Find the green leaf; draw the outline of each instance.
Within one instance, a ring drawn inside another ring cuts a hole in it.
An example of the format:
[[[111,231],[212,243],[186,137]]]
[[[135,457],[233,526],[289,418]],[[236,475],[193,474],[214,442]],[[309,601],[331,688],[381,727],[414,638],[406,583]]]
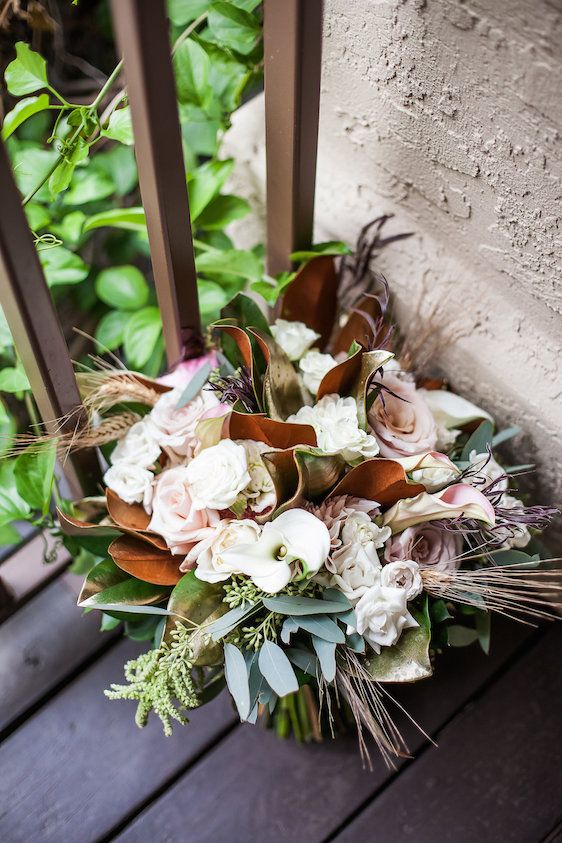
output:
[[[56,440],[49,440],[38,445],[32,450],[28,449],[16,458],[14,469],[14,476],[18,493],[33,509],[40,510],[44,516],[48,512],[49,508],[54,478],[54,472],[56,461]]]
[[[110,177],[104,173],[91,168],[76,171],[71,188],[64,194],[63,203],[66,205],[81,205],[101,200],[110,196],[115,192],[115,185]]]
[[[225,670],[225,676],[228,687],[236,705],[241,720],[245,721],[248,717],[250,713],[250,693],[248,679],[248,674],[245,660],[241,651],[232,644],[226,643],[224,646]]]
[[[1,136],[4,141],[23,123],[33,115],[49,108],[49,98],[47,94],[41,94],[38,96],[33,96],[25,98],[19,101],[10,112],[7,113],[2,124],[2,131]]]
[[[98,352],[103,352],[108,349],[113,351],[123,344],[126,325],[131,317],[131,313],[116,310],[105,314],[100,321],[96,329],[95,337],[99,344]]]
[[[196,105],[204,105],[210,94],[209,79],[209,72],[210,60],[205,50],[196,41],[189,39],[184,41],[174,53],[173,60],[178,96],[181,103],[192,103]]]
[[[86,143],[80,137],[76,142],[73,151],[68,153],[55,170],[50,177],[48,184],[51,195],[54,198],[61,192],[67,189],[72,179],[77,164],[86,159],[89,153],[89,149]]]
[[[469,456],[472,451],[476,451],[476,454],[486,454],[488,446],[492,445],[494,426],[489,420],[484,420],[472,434],[465,445],[461,455],[461,460],[469,460]]]
[[[209,624],[206,628],[207,634],[211,636],[214,641],[216,641],[228,634],[248,615],[255,609],[255,605],[247,602],[235,608],[230,610],[218,619]]]
[[[285,651],[290,661],[306,673],[313,676],[317,675],[319,663],[317,656],[310,651],[302,647],[296,647],[294,648],[287,648]]]
[[[134,313],[127,324],[124,334],[124,347],[128,362],[132,367],[142,367],[149,359],[155,347],[157,341],[162,331],[160,314],[158,308],[153,306],[148,306]]]
[[[224,593],[221,584],[211,584],[198,579],[193,571],[189,571],[182,578],[172,591],[168,605],[168,610],[172,613],[176,613],[176,617],[171,617],[166,623],[164,631],[164,638],[168,637],[178,618],[182,621],[187,620],[198,626],[202,625],[202,629],[195,629],[190,639],[190,643],[194,664],[201,666],[216,664],[222,660],[222,646],[211,641],[207,628],[212,622],[219,619],[227,613],[229,607],[223,601]]]
[[[7,67],[5,73],[5,81],[9,92],[16,96],[24,96],[48,86],[48,82],[46,70],[46,61],[41,55],[31,50],[28,44],[24,42],[16,42],[16,57]]]
[[[348,608],[351,608],[351,604],[347,600],[347,607],[340,601],[332,601],[282,594],[276,596],[263,598],[263,603],[265,607],[274,612],[292,616],[296,615],[323,614],[338,613],[344,611]]]
[[[476,629],[465,627],[458,625],[452,625],[447,628],[448,634],[448,642],[450,646],[457,647],[461,647],[468,646],[478,640],[478,633]]]
[[[340,241],[327,241],[313,246],[308,250],[297,251],[291,254],[290,259],[294,262],[301,262],[310,260],[321,255],[342,255],[351,254],[352,252],[348,245]]]
[[[212,370],[210,363],[206,363],[201,366],[193,376],[182,393],[176,407],[180,409],[195,398],[199,393],[208,380]]]
[[[490,646],[491,624],[491,613],[484,611],[478,611],[475,617],[476,629],[478,636],[478,640],[483,652],[487,655],[489,654]]]
[[[291,693],[298,691],[298,682],[290,662],[287,656],[281,648],[275,643],[266,639],[263,644],[260,650],[258,660],[259,667],[262,674],[272,689],[278,696],[283,697]]]
[[[225,113],[230,114],[239,107],[244,89],[252,76],[252,72],[242,63],[234,58],[231,53],[227,52],[219,45],[206,42],[204,45],[211,61],[209,76],[209,82],[214,94],[215,99]]]
[[[129,208],[116,208],[93,215],[85,222],[83,231],[87,232],[97,228],[108,226],[128,230],[146,233],[146,221],[143,207],[131,207]]]
[[[56,151],[34,148],[17,149],[13,157],[13,168],[17,186],[22,194],[26,195],[35,189],[40,182],[45,178],[58,157]],[[46,185],[35,194],[35,200],[50,201],[50,194]]]
[[[256,302],[250,297],[242,293],[238,293],[227,305],[223,310],[221,314],[222,318],[234,318],[239,326],[244,329],[250,327],[257,328],[269,335],[271,335],[268,321]]]
[[[180,116],[183,140],[192,155],[215,156],[218,146],[218,133],[222,125],[219,119],[210,117],[202,108],[191,103],[180,105]]]
[[[319,660],[322,673],[327,682],[332,682],[336,674],[336,660],[335,655],[337,643],[327,641],[320,637],[312,634],[312,643]]]
[[[413,616],[420,626],[403,631],[396,645],[389,647],[382,647],[380,655],[373,654],[365,664],[369,673],[376,681],[385,682],[411,682],[428,677],[433,673],[429,653],[429,649],[431,637],[431,625],[429,616],[428,601],[426,597],[422,611],[412,610]]]
[[[262,262],[251,251],[233,250],[221,251],[213,249],[199,254],[196,258],[196,266],[198,271],[207,275],[235,275],[250,280],[255,280],[262,276]]]
[[[206,11],[208,6],[208,0],[168,0],[168,14],[170,19],[175,26],[182,26],[193,21]]]
[[[58,236],[66,244],[75,247],[77,246],[82,236],[83,227],[86,216],[82,211],[77,210],[69,213],[64,216],[60,223],[52,226],[52,232]]]
[[[260,34],[260,27],[257,18],[248,12],[230,3],[218,1],[211,3],[209,10],[208,21],[209,28],[212,34],[217,41],[243,55],[248,55],[255,47]]]
[[[517,426],[513,426],[499,432],[493,437],[491,445],[492,445],[492,448],[496,448],[497,446],[521,433],[521,428]]]
[[[135,157],[134,152],[131,148],[121,145],[117,145],[105,152],[98,152],[93,161],[98,170],[106,174],[113,182],[115,186],[115,191],[118,196],[123,196],[131,192],[136,186],[138,182],[138,177]]]
[[[123,310],[136,310],[143,307],[147,303],[149,295],[149,288],[143,275],[137,267],[130,265],[124,265],[102,270],[97,276],[95,285],[96,293],[101,300],[108,305]]]
[[[510,549],[498,551],[492,551],[494,565],[502,566],[505,565],[520,565],[533,566],[540,561],[540,557],[538,554],[530,555],[522,551]]]
[[[112,112],[110,117],[108,126],[100,131],[101,136],[117,141],[125,145],[132,145],[134,142],[133,130],[130,109],[128,105]]]
[[[208,205],[198,218],[198,226],[206,230],[215,230],[222,229],[235,220],[245,217],[250,212],[251,207],[245,199],[234,195],[219,195]]]
[[[443,599],[438,599],[430,604],[430,616],[433,623],[437,624],[442,623],[452,617]]]
[[[22,368],[6,367],[0,371],[0,391],[11,393],[23,392],[30,389],[30,385],[27,376]]]
[[[211,201],[217,196],[232,171],[234,163],[232,159],[221,161],[210,161],[200,166],[189,174],[188,181],[190,212],[191,219],[194,222]]]
[[[78,605],[83,607],[102,608],[107,611],[118,611],[167,615],[169,611],[150,605],[164,601],[170,593],[170,587],[154,585],[134,578],[116,566],[112,559],[107,559],[93,567],[87,576],[78,600]]]
[[[31,201],[26,204],[24,209],[28,222],[30,228],[33,232],[37,232],[49,225],[51,218],[46,208],[39,204]]]
[[[0,529],[0,547],[4,547],[20,543],[21,537],[17,530],[10,524],[4,524]]]
[[[268,304],[272,306],[276,303],[279,297],[288,285],[295,279],[295,272],[286,272],[279,275],[273,284],[273,279],[269,280],[261,280],[251,284],[251,290],[261,295]]]
[[[39,255],[40,259],[49,287],[68,284],[77,284],[84,280],[87,276],[89,272],[89,268],[80,257],[62,246],[56,246],[56,247],[40,250]]]
[[[199,305],[202,316],[206,317],[218,315],[220,311],[226,304],[228,300],[228,294],[218,283],[204,279],[198,279],[198,285]]]
[[[22,519],[26,519],[30,512],[30,508],[26,501],[18,493],[14,472],[15,466],[15,460],[5,461],[0,463],[0,526]]]
[[[338,643],[345,643],[345,634],[335,621],[331,619],[328,615],[313,615],[311,616],[291,616],[295,622],[301,628],[327,641]]]

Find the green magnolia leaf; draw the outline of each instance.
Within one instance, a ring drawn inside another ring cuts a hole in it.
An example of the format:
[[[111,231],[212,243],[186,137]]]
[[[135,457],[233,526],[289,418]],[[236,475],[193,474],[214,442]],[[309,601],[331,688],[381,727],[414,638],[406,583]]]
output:
[[[411,610],[413,615],[419,626],[405,630],[396,644],[391,647],[382,647],[380,655],[372,654],[364,665],[375,681],[386,682],[414,682],[432,675],[432,668],[429,653],[429,649],[431,637],[431,626],[427,597],[422,611]]]
[[[225,676],[228,687],[236,705],[241,720],[245,721],[248,717],[250,713],[250,694],[247,669],[245,660],[241,651],[233,645],[226,643],[224,647],[225,671]]]
[[[222,251],[211,249],[196,256],[196,266],[198,271],[206,275],[236,275],[252,281],[262,276],[262,262],[253,252],[238,250],[230,250]]]
[[[324,640],[324,639],[312,634],[312,643],[318,658],[323,676],[327,682],[331,682],[335,679],[336,671],[336,643]]]
[[[488,420],[484,420],[472,434],[465,445],[461,455],[461,460],[468,461],[471,452],[476,450],[476,454],[486,454],[488,446],[492,446],[493,435],[494,431],[494,425]]]
[[[26,97],[18,102],[11,111],[6,114],[3,122],[1,135],[3,141],[7,140],[20,125],[35,114],[45,110],[49,108],[49,98],[47,94],[41,94],[37,96]]]
[[[89,168],[80,169],[76,171],[70,189],[64,194],[63,203],[66,205],[82,205],[104,199],[112,195],[115,190],[115,186],[111,178],[106,174],[89,167]]]
[[[253,299],[243,293],[238,293],[223,309],[221,315],[224,318],[230,318],[235,319],[238,326],[245,329],[249,327],[256,328],[265,333],[271,336],[271,333],[268,322],[262,311]]]
[[[182,578],[172,591],[168,605],[168,609],[172,616],[166,623],[164,631],[164,638],[168,638],[178,619],[182,622],[186,619],[197,626],[203,625],[203,629],[194,631],[190,639],[194,664],[201,666],[216,664],[222,660],[222,646],[211,640],[207,627],[213,622],[218,620],[228,612],[228,605],[223,602],[224,592],[221,585],[208,583],[198,579],[193,571],[189,571]]]
[[[339,613],[346,610],[346,606],[338,601],[332,601],[282,594],[276,596],[263,598],[263,603],[265,607],[274,612],[287,615],[305,615]],[[347,607],[351,609],[351,604],[347,600]]]
[[[22,519],[26,519],[30,512],[30,508],[26,501],[21,497],[17,489],[15,475],[15,460],[5,461],[0,463],[0,526]]]
[[[200,44],[191,39],[184,40],[173,55],[173,61],[178,97],[181,103],[192,103],[198,105],[204,105],[210,95],[209,76],[210,59],[206,52]]]
[[[116,565],[112,559],[107,559],[94,566],[85,579],[78,601],[78,605],[84,607],[103,608],[107,610],[132,611],[142,614],[145,608],[152,613],[167,614],[167,610],[153,608],[151,604],[161,602],[167,598],[170,593],[170,588],[151,584],[132,577]]]
[[[6,367],[0,371],[0,391],[11,393],[23,392],[30,389],[29,381],[23,369],[11,367]]]
[[[251,207],[245,199],[234,195],[219,195],[210,203],[200,215],[198,219],[198,226],[206,230],[217,230],[222,229],[235,220],[245,217],[250,212]]]
[[[170,19],[175,26],[182,26],[193,21],[206,11],[208,6],[208,0],[168,0],[168,14]]]
[[[338,643],[345,643],[345,634],[335,621],[331,619],[328,615],[314,615],[310,616],[291,616],[299,627],[327,641]]]
[[[7,67],[5,73],[5,81],[9,92],[16,96],[24,96],[49,86],[46,71],[46,61],[41,55],[31,50],[26,42],[16,42],[16,57]]]
[[[222,161],[210,161],[198,167],[189,174],[188,181],[188,187],[191,221],[195,222],[206,207],[218,194],[232,171],[234,164],[232,158]]]
[[[96,214],[88,218],[83,227],[83,231],[86,232],[102,227],[114,227],[126,230],[137,231],[146,233],[146,221],[143,207],[131,207],[129,208],[116,208]]]
[[[14,476],[18,493],[33,509],[40,510],[44,515],[48,512],[49,508],[54,478],[54,472],[56,461],[56,440],[50,440],[36,446],[33,450],[27,450],[16,458],[14,469]]]
[[[99,344],[97,351],[102,353],[106,350],[114,351],[123,344],[126,325],[131,317],[131,313],[116,310],[105,314],[99,322],[95,333],[95,337]]]
[[[132,315],[125,328],[124,335],[124,348],[129,364],[134,367],[142,367],[149,359],[162,332],[160,313],[157,307],[149,306],[143,308]]]
[[[216,1],[210,5],[208,19],[209,29],[216,40],[221,44],[243,55],[248,55],[255,47],[260,35],[260,25],[256,17],[231,3]]]
[[[112,139],[126,145],[132,145],[134,141],[132,122],[129,105],[112,111],[108,126],[100,131],[100,135]]]
[[[80,257],[62,246],[57,246],[52,248],[42,249],[39,253],[40,261],[42,265],[49,287],[68,284],[77,284],[84,280],[87,276],[89,272],[89,268]]]
[[[298,691],[298,682],[295,673],[287,656],[283,650],[275,643],[266,639],[263,644],[259,652],[258,662],[260,671],[273,691],[281,698],[291,693]]]
[[[308,250],[298,251],[291,254],[290,259],[294,262],[304,262],[320,255],[344,255],[353,253],[348,245],[340,241],[328,241],[326,242],[317,244],[313,246]]]
[[[102,301],[110,306],[124,310],[137,310],[147,303],[149,295],[149,287],[142,273],[137,267],[130,265],[112,267],[101,271],[97,276],[95,286],[97,295]]]

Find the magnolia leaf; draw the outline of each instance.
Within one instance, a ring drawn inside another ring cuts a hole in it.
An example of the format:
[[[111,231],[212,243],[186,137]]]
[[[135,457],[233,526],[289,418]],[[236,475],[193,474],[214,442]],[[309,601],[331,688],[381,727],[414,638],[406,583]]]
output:
[[[242,329],[249,328],[255,328],[266,333],[266,334],[271,335],[269,324],[266,318],[257,303],[249,296],[239,292],[222,310],[221,315],[224,318],[232,318],[236,320],[236,324]]]
[[[18,493],[33,509],[40,510],[45,516],[49,509],[55,470],[57,446],[56,440],[52,439],[40,443],[32,449],[28,449],[16,458],[14,469],[14,475]]]
[[[267,365],[263,386],[263,402],[269,416],[277,421],[283,421],[289,416],[298,412],[305,402],[301,385],[297,372],[286,354],[268,333],[254,329],[249,329],[249,333],[256,339],[266,361]]]
[[[328,641],[313,634],[312,637],[312,643],[319,660],[322,673],[327,682],[332,682],[336,674],[336,660],[335,655],[337,643]]]
[[[207,627],[208,623],[217,620],[228,612],[228,605],[223,602],[224,593],[221,584],[211,584],[198,579],[193,570],[186,573],[180,580],[171,593],[167,608],[172,616],[167,621],[162,636],[168,641],[178,618],[182,622],[188,621],[197,626],[203,625],[203,630],[195,629],[190,638],[190,645],[194,664],[198,666],[214,665],[220,662],[222,657],[222,646],[211,641]]]
[[[361,363],[363,354],[363,350],[360,346],[355,352],[333,368],[328,371],[321,380],[317,393],[317,401],[326,395],[335,394],[342,396],[351,395],[356,391],[357,384],[362,368]]]
[[[251,439],[262,442],[276,449],[289,450],[299,445],[317,446],[315,429],[310,425],[299,424],[272,420],[263,415],[232,412],[229,419],[229,425],[230,437],[234,439]]]
[[[177,404],[175,409],[179,409],[183,407],[195,398],[201,391],[204,386],[207,382],[212,371],[212,366],[207,362],[197,370],[183,391]]]
[[[319,344],[322,349],[328,344],[333,328],[337,310],[337,293],[339,281],[333,258],[329,256],[315,256],[297,272],[295,277],[285,290],[282,303],[282,317],[287,320],[304,322],[308,327],[320,334]]]
[[[271,611],[282,614],[289,615],[301,615],[335,613],[345,611],[345,607],[338,601],[321,600],[299,596],[295,596],[286,594],[282,594],[277,596],[263,598],[263,605]]]
[[[287,648],[285,652],[292,663],[298,667],[304,672],[315,677],[318,671],[319,663],[317,656],[312,652],[301,647],[296,647],[294,648]]]
[[[7,113],[2,124],[2,131],[1,136],[4,141],[23,123],[33,115],[49,108],[49,98],[47,94],[41,94],[37,96],[27,97],[19,101],[12,110]]]
[[[117,566],[131,575],[146,582],[158,585],[174,585],[181,579],[182,575],[179,569],[181,558],[175,557],[170,553],[151,546],[147,543],[127,535],[114,540],[109,547],[109,553]]]
[[[336,622],[327,615],[314,615],[310,616],[291,616],[299,627],[327,641],[338,643],[345,643],[345,635]]]
[[[377,337],[372,330],[381,316],[380,302],[375,297],[369,296],[360,300],[350,314],[346,322],[337,335],[332,347],[332,354],[347,353],[352,343],[357,342],[362,345],[376,346]]]
[[[359,427],[365,430],[369,430],[367,415],[367,398],[371,382],[376,371],[395,356],[393,353],[383,350],[374,350],[363,353],[361,357],[361,367],[354,391],[357,405],[357,411]]]
[[[369,656],[365,663],[365,667],[374,680],[381,682],[414,682],[432,675],[432,668],[429,653],[429,649],[431,637],[431,625],[429,616],[428,601],[426,597],[422,611],[411,610],[413,616],[420,626],[403,631],[398,641],[394,646],[381,648],[381,654]]]
[[[400,500],[417,496],[426,489],[423,485],[408,482],[403,468],[399,463],[389,459],[373,458],[364,461],[350,470],[331,492],[329,496],[348,495],[366,498],[377,502],[384,507],[390,507]]]
[[[132,577],[115,565],[111,559],[107,559],[94,566],[85,579],[78,601],[78,605],[84,607],[103,608],[107,610],[114,610],[127,611],[129,607],[134,607],[133,611],[142,613],[143,608],[155,603],[159,603],[169,595],[170,589],[144,582]],[[161,609],[151,613],[165,614],[167,610]]]
[[[269,685],[279,697],[283,697],[291,693],[298,691],[298,683],[294,671],[288,658],[282,649],[274,642],[266,639],[263,644],[260,650],[258,660],[260,671],[267,681]]]
[[[241,720],[245,721],[248,717],[250,713],[250,693],[248,679],[248,674],[245,660],[241,651],[232,644],[226,643],[224,647],[225,671],[225,676],[228,687],[236,705]]]

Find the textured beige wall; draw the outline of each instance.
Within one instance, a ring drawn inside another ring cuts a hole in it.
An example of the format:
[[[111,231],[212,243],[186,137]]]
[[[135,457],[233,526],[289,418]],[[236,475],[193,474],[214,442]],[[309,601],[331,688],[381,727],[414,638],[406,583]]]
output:
[[[363,224],[380,213],[395,212],[389,231],[414,231],[416,236],[388,248],[378,261],[395,291],[404,325],[417,305],[425,312],[438,302],[443,324],[467,334],[444,351],[441,366],[456,388],[493,412],[501,423],[520,423],[527,434],[517,442],[516,461],[537,460],[543,477],[542,490],[552,500],[560,500],[562,455],[562,292],[560,282],[562,140],[562,0],[326,0],[325,39],[317,199],[317,239],[344,239],[352,242]],[[260,98],[246,105],[237,115],[226,146],[239,160],[233,185],[255,203],[255,219],[238,225],[236,236],[244,245],[263,238],[263,103]]]

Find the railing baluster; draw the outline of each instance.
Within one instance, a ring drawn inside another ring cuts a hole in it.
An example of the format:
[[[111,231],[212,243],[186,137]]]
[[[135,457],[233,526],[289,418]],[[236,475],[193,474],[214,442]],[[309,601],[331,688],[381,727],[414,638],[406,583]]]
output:
[[[18,352],[29,380],[40,414],[48,429],[55,431],[54,421],[73,413],[72,418],[61,427],[63,432],[73,432],[80,420],[80,413],[75,412],[81,405],[80,395],[63,332],[47,286],[22,206],[19,192],[14,181],[9,160],[4,146],[0,141],[0,194],[2,206],[0,217],[0,299]],[[64,472],[76,493],[92,491],[99,475],[97,459],[93,452],[82,452],[72,456]]]
[[[170,48],[165,0],[112,0],[112,9],[117,39],[123,54],[127,87],[132,117],[141,194],[146,215],[157,296],[161,310],[168,362],[171,366],[187,356],[193,356],[201,351],[200,328],[196,276],[185,171]]]
[[[310,246],[312,240],[321,68],[322,16],[322,0],[264,0],[264,45],[267,179],[267,257],[269,273],[273,274],[290,268],[290,252]]]

